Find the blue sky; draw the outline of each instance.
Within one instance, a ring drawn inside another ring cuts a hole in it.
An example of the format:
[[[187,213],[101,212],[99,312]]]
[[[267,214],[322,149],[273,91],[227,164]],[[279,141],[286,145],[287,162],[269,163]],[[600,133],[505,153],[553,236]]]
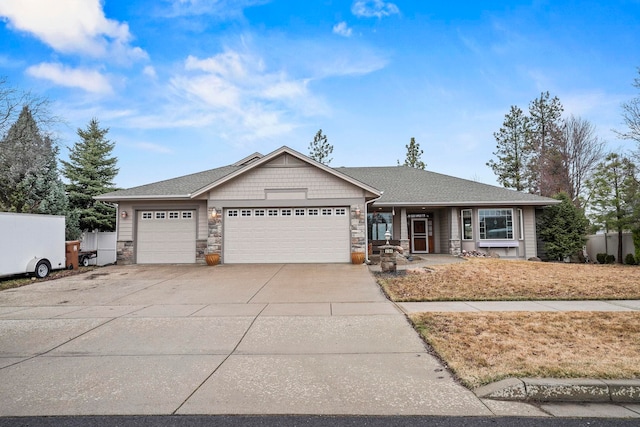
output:
[[[75,131],[94,117],[110,130],[120,170],[116,184],[124,188],[230,164],[256,151],[265,154],[286,145],[307,155],[309,143],[320,127],[334,147],[332,166],[384,166],[402,162],[411,136],[420,144],[429,170],[495,185],[495,176],[486,164],[495,148],[493,133],[499,129],[511,104],[525,108],[543,90],[559,97],[568,113],[590,120],[612,150],[632,148],[631,143],[618,140],[611,129],[622,129],[620,104],[639,94],[632,84],[640,64],[640,1],[455,1],[451,2],[360,0],[272,0],[0,0],[0,76],[6,76],[11,85],[48,97],[54,104],[54,112],[68,122],[56,130],[63,149],[78,140]]]

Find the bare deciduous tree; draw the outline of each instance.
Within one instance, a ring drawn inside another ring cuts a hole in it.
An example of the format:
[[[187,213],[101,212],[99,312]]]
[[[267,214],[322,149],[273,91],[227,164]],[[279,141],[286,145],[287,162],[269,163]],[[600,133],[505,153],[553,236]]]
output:
[[[569,195],[576,206],[581,206],[585,190],[584,186],[597,165],[602,159],[604,155],[605,142],[596,135],[596,127],[587,120],[572,115],[564,121],[561,137],[561,144],[562,156],[568,177],[569,185]]]
[[[623,120],[628,129],[628,132],[623,132],[615,131],[620,137],[636,141],[640,152],[640,95],[631,100],[622,104],[623,114]],[[634,80],[633,86],[640,90],[640,77],[636,77]],[[638,72],[640,75],[640,68],[638,68]]]

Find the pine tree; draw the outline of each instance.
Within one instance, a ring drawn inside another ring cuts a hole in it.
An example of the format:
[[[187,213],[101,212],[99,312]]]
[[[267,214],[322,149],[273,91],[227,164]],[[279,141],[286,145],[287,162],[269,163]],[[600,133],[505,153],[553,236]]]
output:
[[[563,161],[561,142],[562,118],[563,106],[557,97],[550,98],[549,91],[541,93],[540,97],[531,102],[529,108],[530,122],[529,120],[531,140],[534,154],[531,158],[529,167],[534,177],[533,181],[536,185],[534,192],[544,196],[550,197],[562,191],[569,192],[569,177]]]
[[[421,159],[423,152],[420,148],[420,144],[416,142],[414,137],[411,137],[409,144],[405,146],[407,150],[406,157],[404,163],[405,166],[407,166],[419,169],[425,169],[426,165]]]
[[[532,181],[532,176],[527,167],[530,163],[533,152],[530,140],[529,119],[524,115],[522,110],[516,106],[511,106],[510,112],[506,115],[502,126],[498,132],[494,133],[494,137],[497,143],[496,150],[493,154],[498,160],[490,160],[486,165],[492,168],[494,172],[498,177],[498,182],[506,188],[512,188],[518,191],[532,190],[534,185]]]
[[[1,210],[23,213],[40,213],[65,215],[67,207],[67,202],[57,165],[57,158],[58,150],[49,137],[41,134],[28,106],[24,106],[17,120],[9,129],[6,135],[0,143],[0,206]]]
[[[329,165],[333,158],[329,158],[329,157],[333,151],[333,146],[330,144],[328,142],[327,136],[322,134],[322,128],[316,134],[313,141],[309,145],[309,157],[314,160],[325,165]]]
[[[98,120],[94,118],[89,123],[86,129],[78,129],[77,134],[81,139],[70,148],[69,161],[62,161],[64,176],[70,181],[66,188],[68,193],[70,210],[76,211],[79,216],[79,229],[88,230],[115,231],[115,208],[103,202],[97,201],[92,197],[116,190],[114,179],[118,173],[117,158],[111,155],[116,144],[105,138],[110,129],[101,129]]]
[[[539,235],[544,243],[545,252],[550,259],[555,260],[562,260],[575,254],[581,252],[586,240],[586,231],[588,222],[582,211],[574,205],[572,200],[566,193],[562,192],[554,197],[562,202],[545,208],[541,216],[539,224]]]

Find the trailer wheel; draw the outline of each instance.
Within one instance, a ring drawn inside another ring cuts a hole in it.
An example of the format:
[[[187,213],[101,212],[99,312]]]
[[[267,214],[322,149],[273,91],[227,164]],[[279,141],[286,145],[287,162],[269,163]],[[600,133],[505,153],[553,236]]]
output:
[[[81,263],[84,267],[88,267],[89,265],[89,258],[85,256],[86,257],[82,257],[81,262]]]
[[[49,275],[51,268],[49,262],[45,260],[41,260],[36,264],[35,271],[35,276],[38,278],[43,278]]]

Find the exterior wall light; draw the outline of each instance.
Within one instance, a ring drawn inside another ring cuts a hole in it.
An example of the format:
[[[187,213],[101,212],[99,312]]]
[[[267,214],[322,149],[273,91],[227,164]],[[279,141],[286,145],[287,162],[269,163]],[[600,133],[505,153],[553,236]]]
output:
[[[121,218],[123,219],[125,219],[129,216],[128,215],[127,211],[122,211],[121,214]]]
[[[213,208],[211,212],[211,218],[214,219],[217,217],[218,213],[216,209],[217,208]]]
[[[355,212],[356,216],[360,216],[361,211],[359,206],[357,206],[355,210]]]

